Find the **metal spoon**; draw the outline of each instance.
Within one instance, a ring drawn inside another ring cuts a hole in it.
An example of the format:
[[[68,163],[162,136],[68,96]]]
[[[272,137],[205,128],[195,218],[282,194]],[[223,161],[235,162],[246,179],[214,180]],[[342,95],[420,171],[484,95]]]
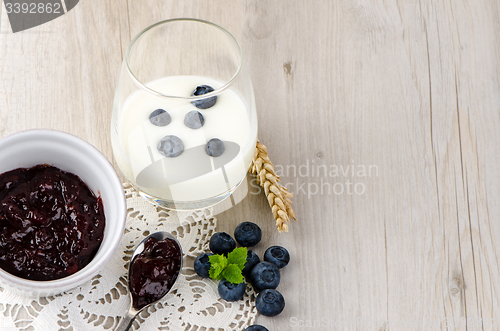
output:
[[[130,301],[130,307],[127,313],[120,322],[115,331],[127,331],[132,325],[133,321],[139,312],[162,299],[170,290],[163,295],[162,297],[138,310],[134,308],[133,303],[132,293],[131,286],[131,268],[132,262],[135,256],[143,252],[144,248],[144,244],[147,239],[152,238],[156,239],[158,241],[168,238],[174,240],[180,248],[181,258],[181,263],[179,271],[176,276],[174,284],[178,279],[179,274],[182,269],[182,248],[179,242],[172,234],[168,232],[160,231],[151,234],[144,239],[135,249],[130,261],[128,275],[128,282]]]

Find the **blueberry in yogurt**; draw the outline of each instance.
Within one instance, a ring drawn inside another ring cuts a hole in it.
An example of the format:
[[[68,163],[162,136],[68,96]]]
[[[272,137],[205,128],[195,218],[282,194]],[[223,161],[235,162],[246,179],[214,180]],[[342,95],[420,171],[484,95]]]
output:
[[[170,114],[166,111],[162,109],[156,109],[150,114],[149,119],[152,124],[156,126],[165,126],[171,123],[171,118]]]
[[[215,104],[217,100],[217,96],[213,96],[215,97],[211,97],[204,99],[200,100],[192,101],[192,104],[196,107],[200,109],[207,109],[215,105]],[[194,91],[192,92],[192,96],[198,96],[206,94],[214,91],[214,90],[211,86],[205,85],[201,85],[196,87]]]
[[[221,156],[224,152],[225,148],[224,144],[221,140],[217,138],[212,138],[206,145],[206,149],[205,147],[206,152],[208,155],[213,157],[217,157]]]
[[[194,110],[189,112],[185,115],[184,122],[184,124],[188,127],[192,129],[197,129],[201,128],[204,124],[205,121],[203,115],[198,111]]]
[[[161,154],[167,157],[176,157],[182,154],[184,150],[184,145],[182,141],[179,137],[172,135],[168,135],[164,137],[163,137],[159,143],[158,142],[157,148],[160,153]]]

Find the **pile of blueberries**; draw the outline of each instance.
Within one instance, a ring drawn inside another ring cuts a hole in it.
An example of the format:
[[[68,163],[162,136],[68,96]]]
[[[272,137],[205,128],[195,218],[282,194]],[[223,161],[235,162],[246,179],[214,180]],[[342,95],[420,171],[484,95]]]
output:
[[[259,292],[256,301],[256,307],[258,312],[265,316],[275,316],[281,313],[285,306],[285,301],[283,295],[276,289],[280,281],[280,269],[286,266],[290,260],[289,252],[283,247],[279,246],[272,246],[265,251],[263,263],[258,255],[249,249],[247,255],[247,261],[242,272],[250,282],[255,290]],[[262,232],[259,226],[251,222],[243,222],[237,226],[234,232],[235,241],[228,233],[224,232],[215,233],[211,238],[209,246],[212,253],[202,253],[195,259],[194,266],[195,272],[200,276],[205,278],[209,277],[210,264],[209,257],[214,254],[221,254],[226,255],[236,248],[236,241],[243,247],[252,247],[256,245],[260,242],[262,236]],[[218,283],[218,290],[220,297],[228,301],[236,301],[242,299],[245,292],[246,286],[245,282],[238,284],[233,284],[223,279]],[[269,329],[259,325],[254,325],[247,328],[245,331],[264,331]]]

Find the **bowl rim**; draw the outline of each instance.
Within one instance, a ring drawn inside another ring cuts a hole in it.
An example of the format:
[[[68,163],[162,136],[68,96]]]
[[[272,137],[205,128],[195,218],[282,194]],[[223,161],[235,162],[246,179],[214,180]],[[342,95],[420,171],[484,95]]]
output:
[[[108,242],[110,249],[104,252],[99,252],[94,257],[89,264],[74,274],[58,279],[53,280],[41,281],[26,279],[16,276],[0,268],[0,281],[19,289],[37,292],[51,292],[60,293],[81,285],[96,275],[106,265],[116,252],[122,239],[126,221],[126,200],[122,183],[115,169],[106,157],[94,146],[88,142],[72,134],[61,131],[49,129],[30,129],[8,135],[0,139],[0,151],[4,144],[8,145],[12,142],[21,137],[33,139],[37,137],[47,137],[58,138],[58,140],[65,141],[75,146],[84,153],[89,155],[100,165],[99,169],[107,174],[115,191],[121,191],[116,200],[118,205],[113,207],[117,212],[117,219],[122,221],[117,222],[117,226],[120,231],[121,235],[117,236],[114,235],[108,236]],[[90,264],[100,253],[98,263]],[[104,244],[104,239],[100,247]]]

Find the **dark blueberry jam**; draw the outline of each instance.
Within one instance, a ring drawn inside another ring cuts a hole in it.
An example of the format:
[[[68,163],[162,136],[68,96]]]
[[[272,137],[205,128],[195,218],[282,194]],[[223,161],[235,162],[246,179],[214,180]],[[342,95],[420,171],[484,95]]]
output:
[[[0,175],[0,268],[19,277],[32,280],[52,280],[62,278],[77,272],[88,264],[95,255],[102,242],[105,224],[104,212],[101,198],[94,195],[87,186],[78,176],[47,165],[39,165],[31,168],[19,168]]]
[[[135,256],[131,263],[130,274],[130,281],[133,307],[138,310],[159,299],[169,292],[176,280],[180,271],[182,258],[180,246],[173,240],[168,238],[158,241],[153,238],[148,238],[145,243],[143,252]]]

